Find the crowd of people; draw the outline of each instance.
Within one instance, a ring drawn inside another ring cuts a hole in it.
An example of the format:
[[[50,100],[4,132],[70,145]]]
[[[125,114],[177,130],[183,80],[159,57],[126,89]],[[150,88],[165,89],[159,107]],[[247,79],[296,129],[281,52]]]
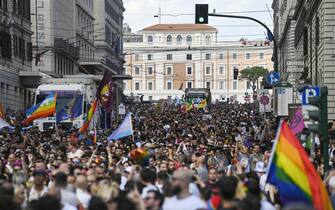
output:
[[[134,135],[115,141],[108,142],[107,137],[119,124],[122,119],[114,120],[111,130],[98,130],[97,141],[93,142],[90,134],[81,137],[76,129],[67,131],[60,128],[55,131],[40,132],[36,126],[23,131],[18,125],[14,131],[2,130],[0,140],[0,210],[158,210],[200,210],[207,209],[230,210],[267,210],[278,209],[281,205],[278,192],[275,187],[266,183],[266,168],[270,160],[271,150],[276,131],[276,118],[256,112],[253,104],[237,105],[212,104],[205,110],[194,110],[184,113],[173,104],[141,104],[127,105],[127,111],[132,112]],[[333,200],[335,196],[335,173],[331,170],[329,174],[322,174]],[[136,160],[128,154],[137,148],[145,149],[148,153],[146,159]],[[289,209],[313,209],[302,204],[285,207]],[[322,160],[315,157],[315,164],[321,173]],[[331,143],[331,148],[335,148],[335,144]],[[334,152],[330,148],[331,158]],[[19,117],[11,122],[19,121]]]

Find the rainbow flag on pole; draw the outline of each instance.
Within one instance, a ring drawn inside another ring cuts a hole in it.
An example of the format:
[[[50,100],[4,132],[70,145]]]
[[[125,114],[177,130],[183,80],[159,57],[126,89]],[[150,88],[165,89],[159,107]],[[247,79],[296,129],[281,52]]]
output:
[[[39,104],[31,108],[30,108],[28,112],[25,112],[28,114],[27,119],[23,121],[23,124],[27,124],[37,119],[44,118],[53,115],[56,111],[56,103],[57,93],[51,92],[47,97],[46,99],[45,99]]]
[[[98,99],[96,98],[92,103],[86,117],[85,121],[83,125],[80,129],[79,132],[82,133],[86,133],[87,130],[90,125],[91,121],[92,120],[96,109],[98,104]]]
[[[285,121],[282,121],[278,130],[276,140],[274,145],[270,163],[267,174],[267,182],[277,187],[279,191],[280,197],[283,204],[286,204],[294,202],[303,202],[312,205],[317,210],[329,210],[333,209],[326,189],[318,173],[314,167],[299,141],[296,137]]]

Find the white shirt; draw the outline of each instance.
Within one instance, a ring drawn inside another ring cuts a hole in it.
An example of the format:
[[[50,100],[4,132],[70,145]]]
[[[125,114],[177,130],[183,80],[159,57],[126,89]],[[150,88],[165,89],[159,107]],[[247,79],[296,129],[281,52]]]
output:
[[[71,151],[67,153],[67,157],[70,159],[72,159],[76,157],[81,158],[84,152],[79,149],[78,149],[74,152]]]
[[[75,193],[69,190],[63,189],[61,189],[61,202],[63,205],[68,204],[72,206],[77,206],[77,198]]]
[[[49,189],[45,186],[44,186],[42,191],[40,192],[38,192],[36,191],[34,186],[33,186],[30,191],[28,196],[28,200],[29,202],[35,200],[37,200],[47,194],[48,190]]]
[[[74,206],[68,204],[64,204],[62,210],[76,210],[78,209]]]
[[[81,203],[84,208],[87,209],[88,206],[91,198],[91,195],[90,194],[86,192],[81,189],[77,188],[76,193],[77,200]]]
[[[153,190],[158,191],[159,189],[154,185],[151,184],[147,185],[147,186],[143,188],[141,196],[142,198],[146,198],[149,191]]]
[[[164,204],[163,205],[163,210],[194,210],[207,209],[207,206],[205,202],[198,197],[193,195],[191,195],[186,198],[182,199],[178,199],[177,196],[174,196],[166,200]]]

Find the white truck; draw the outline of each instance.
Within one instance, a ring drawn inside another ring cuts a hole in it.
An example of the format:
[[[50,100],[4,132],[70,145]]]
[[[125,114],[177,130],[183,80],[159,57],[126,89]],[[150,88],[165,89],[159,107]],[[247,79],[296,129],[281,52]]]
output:
[[[63,120],[60,124],[67,129],[76,128],[80,128],[83,124],[90,104],[93,100],[95,96],[96,91],[97,83],[99,79],[92,75],[76,75],[74,76],[67,76],[63,78],[49,78],[44,80],[43,84],[39,85],[36,90],[35,99],[35,105],[39,103],[45,99],[51,91],[57,92],[57,96],[58,100],[69,98],[73,98],[79,95],[83,95],[83,103],[81,112],[82,114],[78,117],[74,119]],[[34,120],[33,124],[38,127],[40,131],[45,131],[55,127],[56,119],[55,115],[50,117]],[[97,109],[94,118],[95,123],[97,123],[99,118],[99,112]]]

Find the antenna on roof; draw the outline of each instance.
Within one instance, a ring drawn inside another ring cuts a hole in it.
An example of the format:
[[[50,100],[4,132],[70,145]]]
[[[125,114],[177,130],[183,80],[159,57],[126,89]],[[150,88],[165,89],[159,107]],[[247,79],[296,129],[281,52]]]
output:
[[[162,17],[161,8],[161,0],[159,0],[159,13],[156,15],[153,16],[156,18],[158,17],[159,19],[159,24],[161,24],[161,15]]]

